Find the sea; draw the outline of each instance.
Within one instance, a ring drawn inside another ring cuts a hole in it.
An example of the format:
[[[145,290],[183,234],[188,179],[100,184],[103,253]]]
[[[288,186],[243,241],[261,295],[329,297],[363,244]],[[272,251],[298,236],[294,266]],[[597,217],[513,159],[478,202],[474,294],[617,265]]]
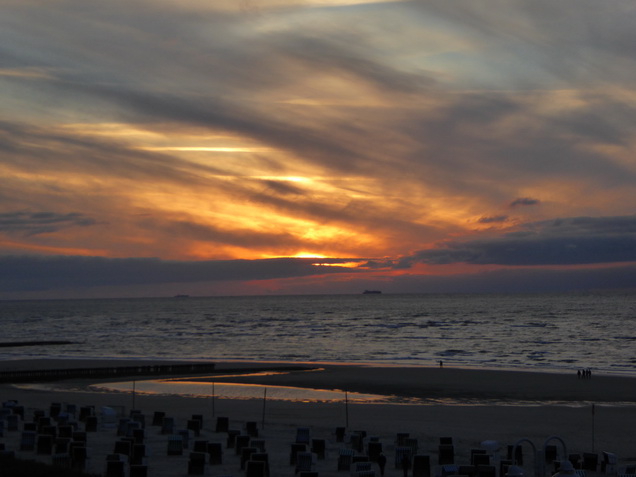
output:
[[[468,368],[509,369],[570,373],[583,369],[604,373],[636,376],[636,291],[562,294],[370,294],[348,295],[195,297],[14,301],[0,301],[0,359],[80,358],[297,362],[318,362],[413,366],[455,366]],[[52,340],[69,342],[62,345],[4,346],[8,343]]]

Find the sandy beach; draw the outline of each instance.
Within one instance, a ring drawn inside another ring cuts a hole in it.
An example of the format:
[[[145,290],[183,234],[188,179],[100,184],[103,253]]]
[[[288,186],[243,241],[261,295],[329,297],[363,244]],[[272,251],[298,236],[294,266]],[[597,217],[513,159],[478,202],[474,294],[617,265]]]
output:
[[[296,467],[289,462],[298,427],[309,427],[312,439],[325,440],[325,459],[314,456],[312,469],[322,476],[350,475],[348,471],[338,470],[338,456],[341,448],[350,448],[351,435],[358,431],[366,431],[365,446],[371,439],[379,441],[387,458],[385,476],[400,476],[404,473],[394,465],[398,433],[406,433],[417,442],[417,454],[430,455],[432,475],[439,474],[438,449],[440,437],[453,437],[456,464],[470,464],[471,449],[480,449],[484,441],[497,441],[503,450],[492,457],[491,463],[506,457],[506,447],[525,437],[542,450],[547,437],[557,435],[567,444],[566,454],[598,453],[600,462],[603,451],[615,453],[619,460],[618,471],[636,463],[636,450],[633,446],[636,426],[636,380],[629,377],[595,375],[590,379],[577,379],[576,372],[565,374],[444,368],[418,368],[339,365],[298,365],[297,371],[267,375],[233,375],[238,371],[262,371],[278,367],[282,363],[217,363],[217,373],[206,381],[317,388],[393,396],[396,403],[369,404],[349,402],[298,402],[254,399],[246,400],[114,392],[89,392],[87,385],[104,383],[73,380],[57,383],[61,387],[55,391],[4,384],[0,386],[2,401],[15,400],[25,408],[25,421],[31,420],[35,410],[49,411],[51,403],[72,403],[78,407],[92,405],[98,414],[103,405],[116,410],[120,417],[128,417],[131,409],[138,409],[145,417],[146,463],[149,477],[188,475],[188,458],[196,440],[222,443],[223,464],[205,464],[205,476],[242,476],[241,455],[227,445],[227,433],[215,430],[218,417],[229,417],[230,428],[246,435],[246,422],[257,423],[258,436],[268,455],[271,476],[294,476]],[[189,444],[179,456],[167,456],[168,436],[150,424],[156,410],[174,418],[177,430],[186,429],[193,415],[203,415],[203,427],[197,437],[191,430]],[[97,431],[87,433],[87,471],[103,475],[106,469],[106,457],[114,451],[115,442],[121,439],[116,430],[100,424]],[[40,369],[60,367],[100,366],[95,360],[3,361],[0,369]],[[32,451],[20,451],[20,431],[10,431],[5,428],[3,441],[7,450],[15,450],[17,456],[51,462],[53,456]],[[532,449],[526,442],[523,447],[526,475],[533,475]],[[453,404],[413,404],[412,399],[450,400]],[[336,427],[346,427],[345,442],[337,442]],[[126,361],[107,361],[108,365],[127,365]],[[561,443],[553,439],[551,443],[563,454]],[[85,423],[78,422],[80,431]]]

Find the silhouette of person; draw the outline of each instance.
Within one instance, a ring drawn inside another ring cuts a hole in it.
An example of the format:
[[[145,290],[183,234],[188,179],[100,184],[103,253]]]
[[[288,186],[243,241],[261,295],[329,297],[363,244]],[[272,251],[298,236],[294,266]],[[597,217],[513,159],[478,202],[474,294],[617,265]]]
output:
[[[443,367],[443,362],[441,359],[439,362],[439,366],[440,368]]]
[[[402,459],[401,463],[403,471],[403,475],[404,477],[408,477],[408,472],[411,466],[410,457],[408,454],[405,454]]]
[[[382,453],[380,453],[377,458],[377,463],[379,467],[381,477],[385,476],[384,475],[384,472],[387,459],[385,455]]]

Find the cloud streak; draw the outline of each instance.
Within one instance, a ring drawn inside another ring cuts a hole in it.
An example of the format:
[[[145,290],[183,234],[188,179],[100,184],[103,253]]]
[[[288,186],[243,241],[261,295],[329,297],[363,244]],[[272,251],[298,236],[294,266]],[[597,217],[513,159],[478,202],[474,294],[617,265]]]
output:
[[[268,0],[260,2],[173,0],[95,3],[66,0],[47,4],[9,1],[0,22],[0,257],[80,255],[115,260],[156,260],[192,263],[217,261],[234,264],[271,258],[309,255],[373,259],[374,264],[351,275],[386,273],[436,274],[443,266],[499,267],[570,266],[634,261],[631,216],[636,198],[635,152],[636,94],[633,84],[636,10],[630,0],[595,1],[503,0],[418,1],[326,1]]]

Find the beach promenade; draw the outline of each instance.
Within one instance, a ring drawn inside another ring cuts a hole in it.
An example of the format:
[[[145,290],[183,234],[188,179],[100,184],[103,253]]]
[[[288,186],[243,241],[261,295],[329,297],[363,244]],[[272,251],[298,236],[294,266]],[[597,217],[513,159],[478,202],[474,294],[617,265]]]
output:
[[[599,466],[585,471],[586,477],[624,472],[627,467],[636,464],[635,430],[636,426],[636,380],[627,377],[595,376],[587,381],[577,379],[575,370],[572,375],[444,368],[409,368],[336,365],[295,365],[296,370],[282,374],[235,375],[236,371],[259,371],[280,367],[282,363],[216,363],[215,374],[193,377],[208,382],[234,382],[254,385],[307,387],[393,396],[388,403],[374,404],[335,402],[298,402],[255,399],[248,400],[114,392],[90,392],[89,384],[105,384],[107,380],[71,379],[56,383],[56,390],[0,384],[1,401],[14,402],[24,413],[11,430],[6,420],[1,441],[6,450],[21,458],[63,462],[56,447],[59,434],[68,432],[65,421],[72,423],[71,439],[85,439],[87,458],[83,467],[93,474],[106,475],[108,456],[127,449],[126,441],[143,446],[144,457],[129,455],[125,475],[172,476],[188,475],[190,454],[199,449],[221,449],[221,462],[213,461],[206,451],[202,476],[245,476],[249,467],[247,454],[266,454],[271,477],[300,475],[291,455],[300,432],[307,441],[306,451],[314,451],[310,470],[322,477],[352,475],[339,462],[341,453],[350,454],[357,461],[371,460],[370,467],[379,476],[376,453],[379,446],[387,459],[386,477],[405,475],[397,462],[407,446],[413,454],[429,456],[431,476],[460,470],[440,466],[440,438],[452,438],[454,464],[462,467],[463,476],[471,469],[471,455],[484,452],[498,474],[501,461],[507,459],[508,447],[523,438],[523,467],[526,475],[534,475],[535,461],[529,441],[540,451],[549,437],[560,436],[548,442],[558,451],[557,459],[596,454]],[[100,366],[98,361],[34,361],[2,362],[0,370]],[[37,426],[33,450],[22,447],[23,430],[32,428],[39,414],[49,418],[49,426]],[[38,435],[56,432],[50,448],[37,446]],[[618,465],[602,469],[603,451],[615,454]],[[174,423],[172,429],[164,429],[156,417],[162,413]],[[69,404],[74,412],[61,420],[51,415],[66,411]],[[91,408],[95,417],[87,420],[79,412]],[[553,463],[547,463],[544,475],[552,475]],[[132,363],[107,361],[108,365],[126,366]],[[181,436],[179,451],[174,446],[174,436]],[[216,427],[227,417],[228,429]],[[133,459],[143,467],[129,467]],[[190,464],[190,472],[197,472],[196,464]],[[344,428],[344,436],[338,435],[337,428]],[[144,421],[144,426],[130,423]],[[189,438],[184,446],[183,435]]]

